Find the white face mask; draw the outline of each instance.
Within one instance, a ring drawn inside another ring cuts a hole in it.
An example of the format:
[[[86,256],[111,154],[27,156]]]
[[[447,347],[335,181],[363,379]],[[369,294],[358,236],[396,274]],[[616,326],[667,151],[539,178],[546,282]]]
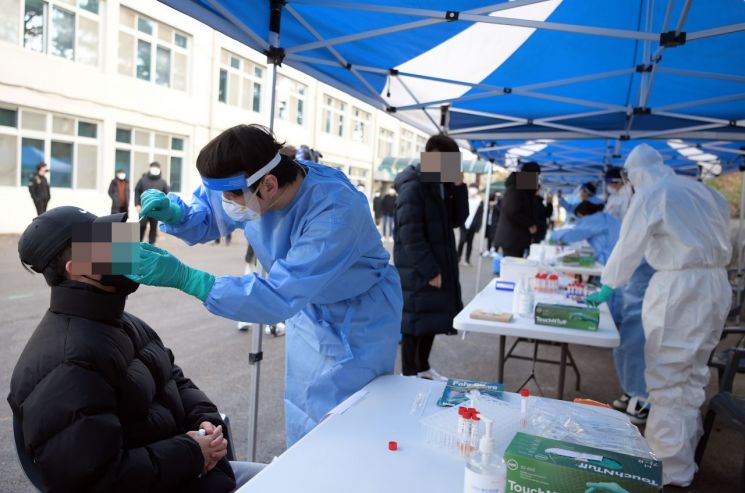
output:
[[[150,174],[153,176],[158,176],[162,173],[161,172],[160,168],[155,167],[151,167],[149,170]]]
[[[261,214],[258,212],[250,208],[223,197],[222,200],[222,207],[226,214],[233,220],[239,222],[246,222],[253,221],[259,218]]]
[[[119,173],[115,176],[120,180],[124,180],[126,178],[126,174],[124,173]]]

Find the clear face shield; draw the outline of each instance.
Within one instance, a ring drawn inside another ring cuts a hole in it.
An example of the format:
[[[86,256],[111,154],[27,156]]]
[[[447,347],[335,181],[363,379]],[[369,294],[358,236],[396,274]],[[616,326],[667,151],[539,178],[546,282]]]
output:
[[[281,155],[277,153],[272,160],[249,177],[243,174],[225,178],[214,178],[202,177],[203,188],[213,214],[212,215],[221,236],[225,236],[235,229],[240,227],[247,222],[258,219],[262,213],[261,207],[258,196],[258,192],[263,178],[281,162]]]

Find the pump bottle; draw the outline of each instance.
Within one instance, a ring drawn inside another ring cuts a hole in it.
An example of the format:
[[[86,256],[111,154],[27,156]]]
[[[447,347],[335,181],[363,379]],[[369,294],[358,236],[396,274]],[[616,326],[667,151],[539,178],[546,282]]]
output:
[[[470,455],[466,462],[464,488],[464,493],[505,493],[505,466],[503,458],[495,452],[495,441],[492,434],[492,420],[484,416],[482,419],[484,423],[485,431],[479,442],[478,451]]]

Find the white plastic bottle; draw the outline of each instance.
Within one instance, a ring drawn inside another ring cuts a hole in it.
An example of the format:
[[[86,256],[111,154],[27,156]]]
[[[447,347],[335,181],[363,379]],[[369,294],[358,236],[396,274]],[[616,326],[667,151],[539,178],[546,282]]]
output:
[[[506,478],[504,459],[495,452],[495,442],[492,435],[492,420],[486,417],[481,417],[484,423],[485,431],[479,442],[479,450],[470,455],[466,462],[464,488],[464,493],[504,493]]]

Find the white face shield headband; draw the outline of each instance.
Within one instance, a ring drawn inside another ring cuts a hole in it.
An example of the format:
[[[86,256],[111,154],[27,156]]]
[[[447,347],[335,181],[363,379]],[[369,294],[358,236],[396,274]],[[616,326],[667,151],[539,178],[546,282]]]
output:
[[[228,234],[236,227],[237,223],[243,223],[258,219],[262,212],[257,195],[258,189],[252,192],[251,188],[277,166],[281,160],[281,156],[278,152],[269,162],[254,173],[248,176],[241,174],[225,178],[214,178],[202,177],[202,183],[212,211],[214,219],[222,237]]]

